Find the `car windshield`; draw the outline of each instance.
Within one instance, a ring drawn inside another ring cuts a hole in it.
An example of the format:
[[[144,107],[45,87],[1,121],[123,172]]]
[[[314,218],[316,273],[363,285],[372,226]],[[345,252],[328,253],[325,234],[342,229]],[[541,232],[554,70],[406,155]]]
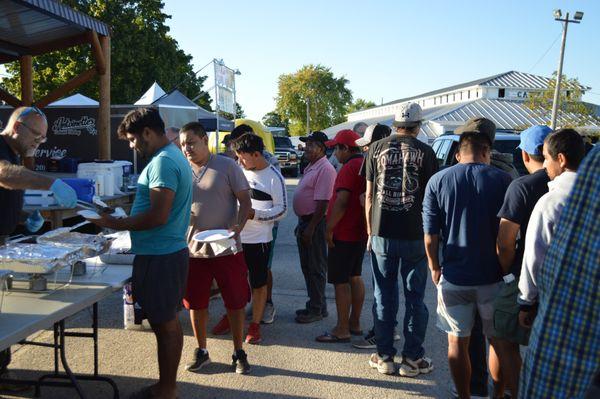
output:
[[[501,153],[512,154],[513,156],[513,163],[518,172],[522,175],[527,174],[527,172],[522,159],[521,150],[517,148],[520,142],[521,141],[518,138],[507,140],[495,140],[493,147],[497,151]]]
[[[291,140],[287,137],[274,137],[275,146],[277,147],[288,148],[292,148],[293,146]]]

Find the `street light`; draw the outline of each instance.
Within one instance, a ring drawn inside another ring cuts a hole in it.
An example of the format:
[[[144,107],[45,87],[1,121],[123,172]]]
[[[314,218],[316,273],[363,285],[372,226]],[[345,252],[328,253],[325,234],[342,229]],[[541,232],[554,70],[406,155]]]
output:
[[[560,100],[559,96],[562,77],[562,72],[566,40],[568,25],[570,23],[580,23],[584,13],[580,11],[575,12],[574,19],[569,19],[569,13],[567,12],[564,19],[562,18],[562,13],[560,9],[556,9],[553,13],[556,21],[559,21],[563,23],[563,30],[562,39],[556,83],[553,102],[551,121],[551,127],[554,131],[556,127],[557,114]]]

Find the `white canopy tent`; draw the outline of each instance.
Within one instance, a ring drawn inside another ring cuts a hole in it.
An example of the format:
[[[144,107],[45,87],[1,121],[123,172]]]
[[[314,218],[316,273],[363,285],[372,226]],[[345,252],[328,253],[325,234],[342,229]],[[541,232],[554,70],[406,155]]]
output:
[[[81,94],[77,93],[68,97],[63,98],[49,104],[48,107],[61,107],[76,106],[74,107],[81,106],[99,106],[99,102],[91,98],[85,96]]]

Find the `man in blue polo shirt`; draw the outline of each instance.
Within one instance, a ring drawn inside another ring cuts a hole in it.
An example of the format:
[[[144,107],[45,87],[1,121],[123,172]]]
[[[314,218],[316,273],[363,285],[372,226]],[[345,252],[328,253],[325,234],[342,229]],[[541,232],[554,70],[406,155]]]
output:
[[[149,161],[138,179],[138,186],[130,217],[117,219],[104,215],[101,219],[91,220],[97,225],[117,230],[127,230],[131,231],[132,251],[136,255],[133,264],[132,285],[134,298],[148,318],[157,339],[160,380],[157,384],[145,388],[132,396],[136,398],[156,397],[173,399],[177,397],[176,379],[183,343],[183,336],[177,313],[181,310],[187,282],[189,256],[186,234],[189,225],[192,195],[192,173],[189,165],[182,153],[165,135],[165,126],[156,108],[139,108],[128,113],[118,128],[118,137],[129,141],[131,147]]]
[[[493,302],[499,290],[502,279],[501,269],[496,252],[496,242],[499,220],[497,215],[502,205],[505,192],[511,180],[508,174],[489,165],[492,143],[487,135],[475,132],[466,132],[461,135],[457,157],[459,163],[434,175],[428,182],[423,203],[423,223],[427,256],[432,279],[438,290],[438,327],[448,334],[448,358],[450,368],[459,398],[470,398],[471,365],[468,352],[469,340],[476,308],[481,316],[484,333],[494,348],[495,342],[492,337],[493,327]],[[438,256],[440,233],[442,238],[442,260],[441,265]]]

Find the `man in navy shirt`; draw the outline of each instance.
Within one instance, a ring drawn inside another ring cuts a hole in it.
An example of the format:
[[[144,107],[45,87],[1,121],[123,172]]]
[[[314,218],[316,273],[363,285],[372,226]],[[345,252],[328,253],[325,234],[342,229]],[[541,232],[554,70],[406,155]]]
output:
[[[495,346],[495,342],[491,335],[493,331],[493,301],[499,291],[502,274],[496,251],[496,242],[499,221],[497,214],[503,202],[505,192],[511,180],[509,174],[489,166],[492,143],[487,135],[474,132],[466,132],[461,135],[457,157],[458,164],[436,174],[427,183],[423,205],[423,223],[428,264],[432,274],[432,279],[438,290],[438,327],[448,334],[448,360],[459,398],[469,398],[471,366],[468,353],[469,339],[476,308],[481,316],[484,334],[489,337],[491,346]],[[441,265],[438,256],[440,234],[443,238]]]

